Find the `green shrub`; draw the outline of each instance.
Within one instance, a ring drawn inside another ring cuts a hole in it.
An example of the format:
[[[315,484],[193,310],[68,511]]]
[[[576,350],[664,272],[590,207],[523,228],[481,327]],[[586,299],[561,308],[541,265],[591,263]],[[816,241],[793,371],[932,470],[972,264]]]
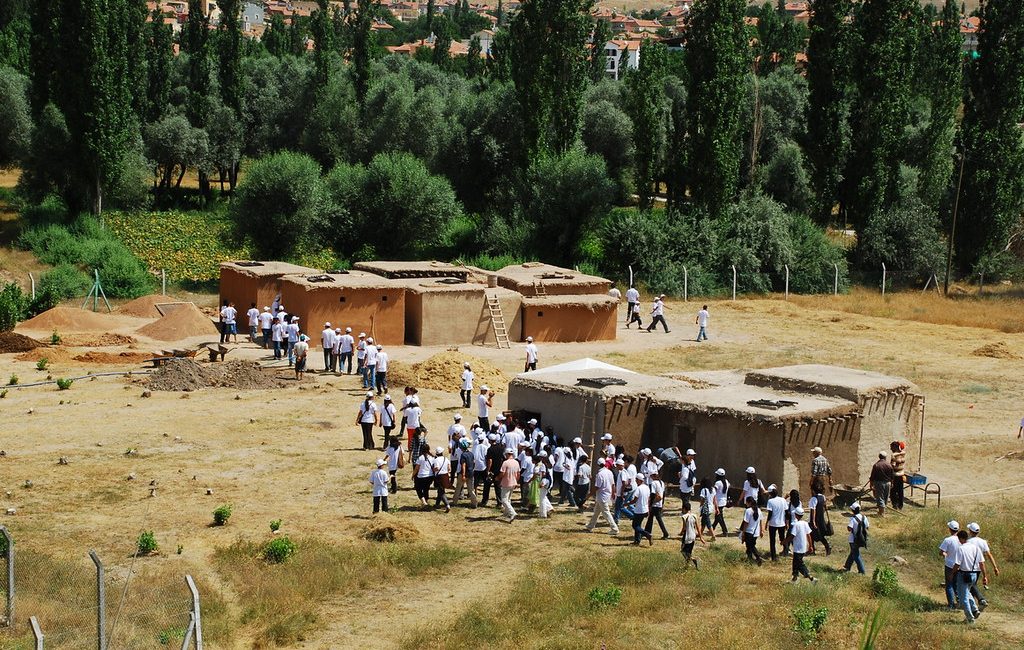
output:
[[[214,524],[217,526],[221,526],[225,525],[231,516],[232,512],[232,506],[229,504],[225,504],[220,506],[213,511]]]
[[[50,341],[51,345],[59,345],[63,339],[55,329],[51,334]]]
[[[99,272],[102,286],[107,296],[118,298],[134,298],[151,293],[156,287],[156,278],[148,272],[140,260],[129,252],[122,244],[118,243],[109,247],[107,256],[102,263],[96,266]]]
[[[15,374],[12,373],[9,378],[8,383],[7,385],[12,386],[17,385],[19,382],[19,377]]]
[[[602,609],[616,606],[620,603],[622,595],[622,589],[616,586],[613,585],[605,587],[593,587],[588,594],[588,600],[592,608],[598,609]]]
[[[871,583],[872,590],[876,595],[883,596],[891,596],[896,594],[900,588],[899,580],[895,570],[891,566],[882,564],[877,566],[874,571],[872,576]]]
[[[266,561],[273,563],[279,563],[283,562],[293,555],[297,549],[295,543],[290,540],[287,536],[276,538],[267,543],[263,550],[263,556]]]
[[[829,611],[827,607],[814,607],[809,604],[803,604],[794,609],[792,613],[795,620],[794,630],[798,632],[805,643],[810,644],[815,638],[827,621]]]
[[[34,253],[39,260],[46,264],[56,266],[64,264],[77,264],[83,262],[83,238],[72,233],[68,226],[51,223],[30,228],[22,232],[17,242],[19,246]]]
[[[462,263],[471,266],[475,266],[482,269],[490,271],[496,271],[507,266],[521,264],[527,260],[523,257],[510,254],[494,255],[481,254],[467,259],[458,258],[457,263]]]
[[[8,331],[14,328],[17,323],[24,319],[26,310],[28,307],[28,301],[20,287],[17,284],[13,283],[5,283],[0,290],[0,332]]]
[[[58,389],[62,391],[70,389],[70,388],[74,382],[74,380],[70,378],[57,378],[56,382]]]
[[[6,389],[2,389],[4,390],[0,390],[0,399],[5,399],[8,394],[9,391]]]
[[[70,264],[63,263],[43,274],[37,288],[36,297],[31,304],[31,312],[38,313],[47,310],[66,300],[86,295],[91,285],[88,276],[76,267]]]
[[[277,519],[271,521],[269,526],[271,531],[275,533],[279,531],[282,525],[282,519]]]
[[[40,203],[25,205],[20,212],[22,222],[30,226],[35,226],[67,222],[69,213],[67,206],[59,196],[50,194],[46,196]]]
[[[48,364],[48,360],[45,356],[37,361],[36,365],[36,369],[41,371],[46,369]]]
[[[159,548],[153,531],[144,531],[138,536],[137,544],[138,554],[143,555],[147,555],[156,552]]]

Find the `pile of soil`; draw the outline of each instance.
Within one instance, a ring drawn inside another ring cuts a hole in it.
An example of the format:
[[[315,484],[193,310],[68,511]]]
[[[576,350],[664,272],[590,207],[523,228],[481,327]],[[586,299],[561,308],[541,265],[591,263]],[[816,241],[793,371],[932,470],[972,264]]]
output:
[[[68,362],[72,360],[74,353],[69,350],[60,347],[42,346],[18,355],[14,358],[19,361],[26,361],[37,362],[44,358],[51,363],[59,363]]]
[[[445,351],[432,356],[422,362],[411,365],[397,361],[390,361],[388,371],[388,385],[397,388],[408,386],[445,391],[458,391],[461,385],[461,377],[464,362],[469,362],[474,375],[474,391],[478,391],[481,386],[485,385],[492,389],[504,389],[509,381],[509,377],[496,367],[485,360],[455,351]]]
[[[167,315],[137,330],[138,334],[157,340],[166,341],[176,341],[197,336],[209,336],[218,334],[217,328],[213,321],[193,304],[188,303],[180,307],[176,308]]]
[[[421,536],[420,531],[411,524],[395,519],[388,515],[373,515],[370,521],[364,528],[361,536],[366,540],[381,542],[410,542],[419,540]]]
[[[62,335],[61,345],[68,347],[97,347],[120,346],[130,346],[136,344],[136,339],[128,335],[109,333],[97,334],[99,335],[79,334]]]
[[[133,316],[147,318],[159,318],[161,315],[155,305],[161,303],[176,302],[167,296],[156,294],[152,294],[135,299],[118,307],[117,311],[120,313]]]
[[[33,318],[21,323],[19,327],[25,329],[51,332],[56,330],[60,333],[67,332],[108,332],[118,328],[119,324],[116,319],[106,314],[70,307],[58,306],[39,314]]]
[[[0,332],[0,354],[5,353],[17,353],[30,351],[40,347],[44,347],[45,344],[29,337],[10,331]]]
[[[994,342],[996,343],[987,344],[976,349],[970,353],[974,356],[1013,360],[1021,359],[1020,356],[1009,349],[1004,342]]]
[[[147,384],[152,390],[171,391],[191,391],[209,387],[230,388],[240,390],[254,390],[284,387],[285,383],[272,375],[263,373],[257,362],[235,361],[206,365],[202,365],[190,359],[176,359],[170,361],[150,375]]]
[[[118,353],[106,352],[89,351],[73,357],[74,361],[85,363],[106,364],[129,364],[136,365],[147,361],[157,355],[145,352],[122,352]]]

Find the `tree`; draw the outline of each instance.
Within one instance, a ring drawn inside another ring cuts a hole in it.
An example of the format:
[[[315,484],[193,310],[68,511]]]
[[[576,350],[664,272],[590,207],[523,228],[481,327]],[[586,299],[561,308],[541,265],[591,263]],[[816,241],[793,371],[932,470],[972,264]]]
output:
[[[666,99],[664,91],[664,79],[667,67],[667,50],[664,45],[645,40],[640,50],[640,62],[637,71],[626,78],[627,94],[627,109],[634,127],[634,179],[640,210],[651,208],[654,190],[653,186],[658,175],[665,138],[664,116]]]
[[[852,131],[852,151],[844,182],[850,221],[857,227],[864,225],[871,214],[895,202],[900,166],[905,162],[908,152],[907,128],[910,122],[909,105],[915,71],[914,64],[918,44],[912,22],[916,0],[865,0],[856,15],[855,25],[861,45],[856,54],[857,59],[871,64],[854,66],[854,80],[857,92],[851,117]]]
[[[217,47],[219,60],[218,71],[221,101],[238,115],[241,114],[242,81],[240,68],[242,39],[240,15],[241,7],[241,0],[216,0],[221,13],[218,31]]]
[[[686,153],[689,147],[687,132],[687,92],[685,83],[676,76],[670,76],[665,79],[665,93],[669,103],[667,124],[665,164],[663,168],[667,202],[666,209],[676,214],[685,200],[688,162]]]
[[[443,20],[436,23],[435,37],[432,55],[432,62],[441,69],[445,70],[449,69],[451,63],[451,59],[449,51],[452,43],[451,26],[448,20]]]
[[[334,48],[333,41],[334,32],[331,20],[328,0],[317,0],[318,9],[313,12],[312,17],[311,32],[315,44],[314,57],[315,77],[314,81],[318,90],[326,86],[330,79],[331,54]]]
[[[589,74],[591,81],[596,83],[607,77],[606,71],[607,67],[608,59],[605,53],[605,47],[607,43],[611,38],[611,30],[608,21],[600,18],[595,21],[591,39],[591,44]]]
[[[189,0],[189,13],[183,30],[182,49],[188,53],[188,94],[186,106],[186,114],[193,127],[204,129],[208,123],[211,103],[211,67],[209,47],[209,18],[202,13],[200,0]],[[210,193],[209,179],[202,167],[199,171],[199,188],[202,195],[207,198]]]
[[[56,75],[58,70],[58,51],[59,45],[58,22],[59,4],[61,0],[36,0],[31,3],[30,24],[31,35],[29,40],[30,58],[30,78],[31,82],[30,101],[34,118],[38,118],[46,105],[52,101]]]
[[[169,103],[171,84],[170,76],[173,53],[173,32],[171,26],[164,24],[163,15],[158,8],[152,12],[149,27],[149,36],[145,44],[147,64],[147,88],[146,92],[147,110],[144,119],[149,122],[158,121],[163,115]]]
[[[745,3],[741,0],[697,0],[692,9],[686,39],[686,62],[689,75],[689,89],[687,102],[689,146],[689,170],[691,194],[694,202],[713,216],[721,215],[737,194],[742,149],[740,139],[740,110],[749,58],[746,30],[743,21]]]
[[[587,152],[601,157],[605,162],[608,174],[620,186],[616,198],[624,200],[629,183],[629,171],[634,151],[633,123],[625,112],[607,100],[587,102],[584,112],[582,135],[582,142]]]
[[[351,72],[357,101],[360,107],[364,105],[370,77],[370,57],[372,17],[379,4],[376,0],[357,0],[355,16],[353,23],[353,43]]]
[[[283,56],[288,50],[288,28],[284,21],[283,16],[279,13],[274,13],[271,18],[270,22],[261,40],[264,46],[271,55],[278,57]]]
[[[239,232],[247,237],[253,244],[254,252],[264,259],[294,259],[298,254],[312,246],[316,234],[323,230],[330,203],[323,187],[318,164],[306,155],[282,151],[254,161],[240,185],[231,215]]]
[[[124,31],[126,54],[127,85],[130,95],[135,119],[138,124],[146,119],[148,111],[148,70],[147,47],[149,42],[150,34],[146,21],[148,13],[146,0],[123,0],[122,11],[113,16],[122,23],[120,29]]]
[[[25,159],[29,151],[32,125],[28,96],[28,79],[9,67],[0,67],[0,169],[16,165]]]
[[[1024,142],[1019,124],[1024,121],[1024,4],[1016,0],[990,0],[981,6],[977,59],[971,63],[968,72],[968,90],[962,128],[963,151],[965,156],[963,191],[959,201],[961,215],[955,238],[959,266],[964,270],[971,269],[1007,248],[1020,221],[1024,199]]]
[[[509,26],[511,71],[524,119],[524,139],[532,157],[542,154],[564,154],[576,144],[579,134],[583,95],[587,82],[587,42],[591,29],[589,14],[592,0],[524,0]]]
[[[30,49],[31,27],[29,4],[27,0],[7,0],[0,8],[0,67],[7,66],[23,74],[28,74],[30,69]]]
[[[479,37],[475,35],[471,37],[467,56],[466,69],[466,76],[472,80],[482,75],[483,70],[482,53],[481,42]]]
[[[154,189],[160,192],[168,192],[173,187],[178,189],[187,170],[201,166],[206,161],[209,150],[209,143],[206,131],[191,126],[184,116],[176,115],[164,118],[157,122],[147,125],[143,130],[146,156],[153,164]]]
[[[426,28],[428,33],[430,33],[433,27],[433,21],[435,14],[435,0],[428,0],[426,10]]]
[[[48,103],[36,118],[34,127],[31,131],[30,145],[23,161],[23,171],[19,181],[19,191],[33,202],[42,202],[48,195],[55,194],[65,201],[76,196],[76,184],[78,180],[69,162],[74,156],[71,134],[64,116],[54,103]]]
[[[805,150],[810,164],[812,185],[817,199],[812,209],[815,220],[823,226],[833,221],[833,208],[839,200],[839,189],[849,155],[850,141],[849,117],[852,89],[850,78],[851,34],[847,20],[850,9],[850,0],[812,0],[808,49],[807,77],[810,95],[807,116],[808,133]]]

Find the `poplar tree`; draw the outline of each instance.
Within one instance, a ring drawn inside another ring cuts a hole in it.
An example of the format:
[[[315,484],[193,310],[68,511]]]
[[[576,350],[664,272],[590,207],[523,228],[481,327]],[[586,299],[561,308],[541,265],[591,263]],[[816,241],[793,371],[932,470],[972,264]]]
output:
[[[607,43],[611,38],[611,32],[609,22],[603,19],[596,19],[591,39],[592,43],[592,48],[590,54],[590,59],[589,74],[591,81],[596,83],[601,81],[606,77],[607,57],[605,54],[605,47]]]
[[[964,58],[960,28],[961,16],[957,0],[947,0],[938,22],[930,26],[926,63],[927,67],[917,76],[925,81],[930,103],[930,120],[923,140],[926,150],[923,155],[920,182],[920,195],[925,205],[937,210],[948,192],[953,171],[953,160],[952,149],[963,92],[963,64]]]
[[[317,0],[318,9],[312,15],[311,31],[315,46],[314,55],[315,82],[317,90],[325,88],[330,78],[331,53],[334,47],[333,42],[334,32],[328,0]]]
[[[173,52],[173,32],[171,26],[164,24],[163,15],[158,8],[154,8],[149,26],[149,37],[146,41],[147,77],[147,88],[146,92],[147,106],[145,121],[154,122],[160,120],[169,101],[171,85],[170,74]]]
[[[352,63],[351,70],[357,101],[361,109],[364,107],[369,82],[370,70],[370,55],[372,16],[377,4],[377,0],[357,0],[352,33]]]
[[[662,44],[645,40],[640,50],[639,68],[626,77],[627,111],[633,124],[635,184],[641,210],[651,209],[655,181],[659,169],[661,146],[664,140],[664,118],[666,101],[664,83],[667,67],[667,48]]]
[[[186,103],[186,114],[193,127],[205,129],[208,123],[211,110],[210,96],[211,92],[210,82],[211,66],[209,47],[209,19],[201,10],[200,0],[189,0],[189,11],[182,37],[182,49],[189,54],[187,70],[188,95]],[[209,196],[210,185],[207,173],[200,167],[199,174],[199,186],[203,196]]]
[[[242,81],[241,76],[241,57],[242,37],[240,16],[241,6],[240,0],[216,0],[221,13],[217,39],[218,61],[218,73],[221,101],[238,115],[241,114]]]

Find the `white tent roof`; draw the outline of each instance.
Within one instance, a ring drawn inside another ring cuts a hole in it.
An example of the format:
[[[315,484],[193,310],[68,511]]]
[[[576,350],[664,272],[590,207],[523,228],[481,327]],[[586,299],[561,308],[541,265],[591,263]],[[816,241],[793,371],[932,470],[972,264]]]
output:
[[[615,371],[623,373],[636,374],[634,371],[628,370],[617,366],[593,359],[588,357],[552,366],[544,367],[536,371],[528,373],[519,373],[522,375],[528,374],[532,376],[537,374],[563,372],[572,372],[584,370],[594,370],[592,369]]]

